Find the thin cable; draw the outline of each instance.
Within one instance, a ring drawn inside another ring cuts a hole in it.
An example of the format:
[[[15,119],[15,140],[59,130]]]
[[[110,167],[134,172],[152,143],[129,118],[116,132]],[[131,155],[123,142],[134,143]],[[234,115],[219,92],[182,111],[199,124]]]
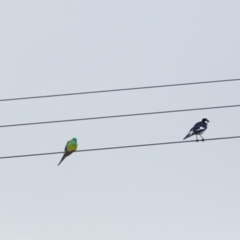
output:
[[[77,150],[76,152],[84,152],[101,151],[109,150],[122,149],[132,148],[145,147],[153,146],[166,145],[177,144],[188,143],[192,143],[197,141],[195,140],[190,140],[188,141],[181,141],[167,142],[157,143],[143,144],[133,145],[119,146],[113,147],[99,148],[89,149]],[[50,152],[48,153],[29,154],[22,155],[8,156],[0,157],[0,159],[18,158],[23,157],[33,157],[38,156],[51,155],[62,154],[65,152]],[[215,138],[205,139],[205,141],[211,141],[222,140],[235,139],[240,138],[240,136],[233,136],[229,137],[225,137]]]
[[[206,84],[215,83],[232,82],[236,81],[240,81],[240,79],[228,79],[226,80],[222,80],[204,81],[200,82],[184,83],[174,84],[160,85],[152,86],[138,87],[130,88],[112,89],[104,90],[92,91],[84,92],[70,93],[60,94],[46,95],[38,96],[24,97],[16,98],[0,99],[0,102],[23,100],[38,99],[43,98],[58,97],[62,97],[78,95],[94,94],[103,93],[115,92],[126,91],[140,90],[157,88],[172,87],[184,86],[193,85]]]
[[[240,104],[236,105],[232,105],[220,106],[211,107],[197,108],[188,109],[174,110],[165,111],[151,112],[142,113],[128,114],[119,115],[103,116],[96,117],[82,118],[74,119],[58,120],[50,121],[38,122],[26,123],[14,124],[4,125],[0,125],[0,128],[13,127],[24,126],[35,125],[46,124],[61,123],[79,121],[98,120],[103,119],[118,118],[127,117],[131,117],[149,115],[159,114],[176,113],[181,112],[194,111],[207,110],[214,109],[229,108],[240,107]]]

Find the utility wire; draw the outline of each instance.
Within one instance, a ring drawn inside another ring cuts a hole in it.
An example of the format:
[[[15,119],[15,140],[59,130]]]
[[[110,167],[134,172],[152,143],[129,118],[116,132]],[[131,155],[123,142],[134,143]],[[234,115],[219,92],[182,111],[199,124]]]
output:
[[[100,148],[88,149],[78,150],[75,152],[83,152],[102,151],[108,150],[123,149],[130,148],[147,147],[151,146],[168,145],[174,144],[191,143],[196,142],[196,140],[191,140],[187,141],[180,141],[168,142],[156,143],[144,144],[132,145],[120,146],[112,147]],[[48,153],[44,153],[30,154],[20,155],[10,156],[6,156],[0,157],[0,159],[18,158],[23,157],[33,157],[38,156],[51,155],[62,154],[65,152],[50,152]],[[228,137],[224,137],[216,138],[205,139],[205,141],[227,140],[230,139],[236,139],[240,138],[240,136],[232,136]]]
[[[58,97],[62,97],[78,95],[94,94],[103,93],[115,92],[126,91],[140,90],[157,88],[172,87],[184,86],[193,85],[205,84],[216,83],[232,82],[236,81],[240,81],[240,79],[228,79],[224,80],[217,80],[209,81],[182,83],[177,84],[157,85],[153,86],[137,87],[130,88],[110,89],[106,90],[90,91],[84,92],[68,93],[62,94],[44,95],[40,96],[22,97],[16,98],[0,99],[0,102],[23,100],[38,99],[43,98]]]
[[[150,115],[159,114],[176,113],[181,112],[194,111],[207,110],[214,109],[231,108],[240,107],[240,103],[236,105],[216,106],[212,107],[196,108],[186,109],[174,110],[162,111],[154,112],[138,113],[132,114],[114,115],[106,116],[92,117],[86,118],[70,119],[60,120],[48,121],[40,122],[24,123],[16,124],[0,125],[0,128],[13,127],[23,126],[36,125],[44,124],[61,123],[67,122],[82,121],[94,120],[107,119],[113,118],[130,117],[139,116]]]

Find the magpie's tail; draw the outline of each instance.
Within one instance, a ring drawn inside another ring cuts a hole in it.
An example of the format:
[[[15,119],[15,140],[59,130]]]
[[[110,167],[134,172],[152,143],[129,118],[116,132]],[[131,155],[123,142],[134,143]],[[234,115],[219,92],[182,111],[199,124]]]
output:
[[[184,140],[192,136],[193,134],[192,133],[188,133],[183,140]]]

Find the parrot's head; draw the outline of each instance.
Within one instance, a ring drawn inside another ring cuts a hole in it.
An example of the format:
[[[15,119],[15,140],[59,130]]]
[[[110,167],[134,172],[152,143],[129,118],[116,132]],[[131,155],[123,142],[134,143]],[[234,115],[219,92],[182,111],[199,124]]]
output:
[[[77,143],[77,138],[74,138],[71,140]]]

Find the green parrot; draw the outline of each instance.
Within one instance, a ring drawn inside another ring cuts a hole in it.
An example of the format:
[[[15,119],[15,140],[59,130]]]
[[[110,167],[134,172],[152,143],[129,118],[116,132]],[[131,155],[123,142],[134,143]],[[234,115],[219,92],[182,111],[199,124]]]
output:
[[[64,150],[65,152],[63,156],[58,165],[59,166],[64,159],[68,156],[72,154],[73,152],[77,150],[78,145],[77,140],[78,139],[74,138],[69,141],[67,143]]]

